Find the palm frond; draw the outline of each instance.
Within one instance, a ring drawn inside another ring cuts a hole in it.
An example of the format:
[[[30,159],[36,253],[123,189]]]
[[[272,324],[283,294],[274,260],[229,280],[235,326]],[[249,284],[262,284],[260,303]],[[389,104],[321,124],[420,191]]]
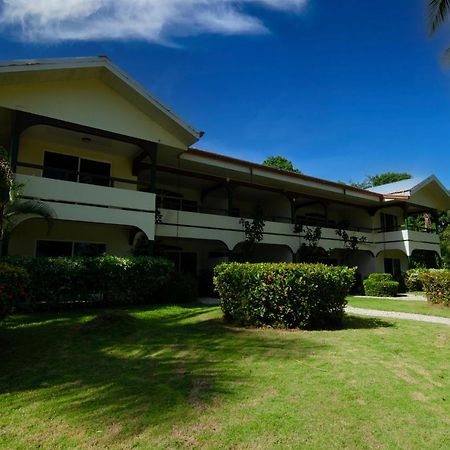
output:
[[[34,200],[28,200],[26,201],[20,201],[16,202],[8,207],[7,216],[23,215],[28,214],[32,215],[36,215],[42,218],[49,220],[55,217],[55,214],[52,208],[45,203],[40,201]]]
[[[449,18],[450,12],[450,0],[430,0],[429,6],[430,26],[431,32],[433,33]]]

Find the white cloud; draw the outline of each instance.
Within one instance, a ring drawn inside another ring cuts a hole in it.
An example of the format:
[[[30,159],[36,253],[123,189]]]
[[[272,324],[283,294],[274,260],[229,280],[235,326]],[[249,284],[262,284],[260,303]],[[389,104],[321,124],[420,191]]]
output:
[[[293,13],[300,12],[309,0],[4,0],[0,0],[0,26],[18,38],[30,42],[45,42],[129,39],[157,42],[167,42],[176,37],[206,33],[227,34],[256,34],[268,32],[267,28],[252,8],[253,14],[245,7],[251,6]]]

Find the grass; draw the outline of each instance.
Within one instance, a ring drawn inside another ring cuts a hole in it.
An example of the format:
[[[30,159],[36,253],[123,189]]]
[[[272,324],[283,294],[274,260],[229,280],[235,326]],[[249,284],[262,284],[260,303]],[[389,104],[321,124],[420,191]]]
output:
[[[107,448],[112,449],[143,448],[192,448],[279,449],[307,447],[317,449],[346,448],[367,448],[448,449],[450,445],[450,327],[410,321],[389,321],[350,316],[346,318],[345,329],[334,331],[297,331],[240,329],[223,323],[218,307],[173,307],[68,313],[10,317],[0,328],[0,447],[19,449]]]
[[[374,309],[379,310],[412,313],[437,316],[450,318],[450,308],[444,306],[431,304],[425,301],[421,301],[395,300],[372,297],[367,297],[363,298],[351,296],[347,298],[349,306],[360,308]]]

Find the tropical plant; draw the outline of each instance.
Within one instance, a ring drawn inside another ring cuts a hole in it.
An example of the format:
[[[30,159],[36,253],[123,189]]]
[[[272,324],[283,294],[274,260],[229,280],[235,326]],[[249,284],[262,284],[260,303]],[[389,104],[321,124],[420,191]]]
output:
[[[450,0],[429,0],[429,7],[430,29],[432,34],[437,31],[440,26],[446,22],[450,15]],[[446,50],[445,59],[450,63],[450,48]]]
[[[361,236],[359,237],[354,235],[350,235],[344,228],[340,228],[335,231],[337,236],[342,240],[344,250],[343,261],[345,264],[349,261],[352,255],[359,250],[359,246],[367,242],[367,236]]]
[[[329,255],[323,248],[318,245],[320,240],[322,236],[322,230],[320,226],[314,227],[310,227],[301,225],[297,223],[294,227],[294,232],[299,234],[304,232],[303,241],[297,252],[298,258],[298,262],[317,263],[326,259]]]
[[[0,254],[3,255],[7,253],[7,245],[10,233],[17,221],[19,216],[24,215],[34,215],[46,219],[48,223],[55,215],[52,209],[43,202],[35,200],[24,200],[21,198],[24,185],[15,183],[14,175],[11,169],[7,152],[2,148],[0,148]]]
[[[450,14],[450,0],[430,0],[429,6],[430,16],[430,23],[431,31],[434,32],[446,21]]]
[[[242,225],[245,237],[245,240],[242,247],[243,251],[243,255],[244,259],[249,259],[252,255],[256,244],[260,243],[263,240],[265,223],[264,218],[264,213],[261,207],[259,205],[255,207],[251,221],[241,218],[239,222]]]

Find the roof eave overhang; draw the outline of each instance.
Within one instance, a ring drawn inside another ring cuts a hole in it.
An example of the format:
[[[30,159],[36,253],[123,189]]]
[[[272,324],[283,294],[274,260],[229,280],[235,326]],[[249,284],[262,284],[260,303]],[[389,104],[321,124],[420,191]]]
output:
[[[284,181],[303,187],[313,188],[335,194],[340,194],[363,200],[375,202],[379,204],[384,201],[383,195],[350,186],[344,184],[282,170],[247,161],[194,148],[190,148],[188,151],[180,155],[180,159],[184,160],[217,167],[223,167],[226,169],[249,174],[254,177],[258,176],[273,180]]]

